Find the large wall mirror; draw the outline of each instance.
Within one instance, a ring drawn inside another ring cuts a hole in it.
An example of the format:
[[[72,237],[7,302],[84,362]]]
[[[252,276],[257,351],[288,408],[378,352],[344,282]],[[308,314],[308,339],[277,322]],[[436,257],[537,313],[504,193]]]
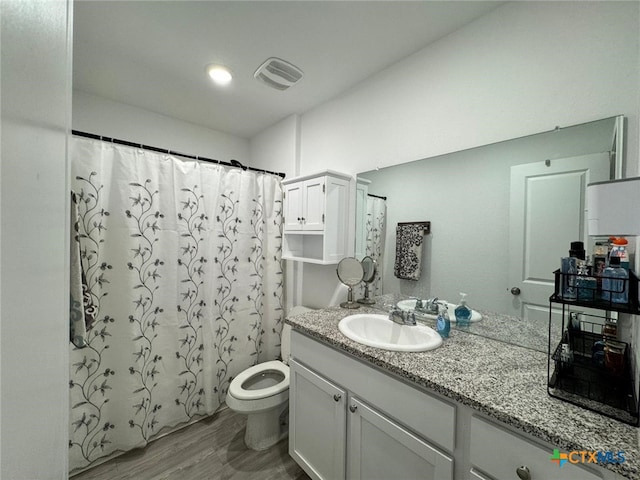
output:
[[[465,291],[470,308],[495,313],[494,318],[505,322],[492,324],[479,322],[472,326],[474,332],[543,351],[547,349],[549,297],[553,290],[553,272],[560,266],[560,257],[567,256],[571,241],[583,240],[589,253],[595,239],[586,236],[585,191],[587,183],[620,177],[622,169],[624,117],[613,117],[458,152],[365,172],[358,174],[356,254],[373,255],[378,264],[379,284],[375,294],[394,294],[424,298],[436,297],[456,304],[461,293]],[[396,225],[400,223],[431,221],[431,232],[425,236],[420,255],[421,275],[418,281],[398,279],[394,275]]]

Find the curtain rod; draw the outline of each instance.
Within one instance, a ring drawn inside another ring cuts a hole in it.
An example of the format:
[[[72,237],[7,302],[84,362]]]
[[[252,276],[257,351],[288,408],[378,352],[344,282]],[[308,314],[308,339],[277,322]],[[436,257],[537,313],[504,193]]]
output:
[[[239,168],[247,170],[276,175],[285,178],[286,174],[284,173],[265,170],[243,165],[242,163],[232,158],[229,162],[204,157],[191,155],[156,147],[113,138],[76,130],[72,130],[72,134],[77,136],[89,138],[106,142],[118,144],[142,149],[167,154],[174,155],[196,160],[201,161]]]
[[[387,198],[386,196],[381,196],[373,194],[367,194],[368,196],[384,200],[385,200],[386,202]]]

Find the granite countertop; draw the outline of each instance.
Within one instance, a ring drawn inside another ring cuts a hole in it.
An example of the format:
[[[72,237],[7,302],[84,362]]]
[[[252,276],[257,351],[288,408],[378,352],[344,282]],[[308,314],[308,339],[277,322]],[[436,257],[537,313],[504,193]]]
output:
[[[549,396],[546,389],[547,377],[547,353],[458,330],[452,325],[450,336],[439,348],[426,352],[392,352],[362,345],[347,338],[338,329],[338,321],[355,312],[335,307],[287,317],[286,322],[296,330],[413,383],[438,393],[551,444],[564,451],[576,450],[625,452],[625,462],[618,464],[607,464],[602,466],[628,478],[640,478],[640,462],[639,435],[640,429]],[[356,313],[380,313],[380,309],[362,306]],[[487,326],[492,317],[486,316]]]

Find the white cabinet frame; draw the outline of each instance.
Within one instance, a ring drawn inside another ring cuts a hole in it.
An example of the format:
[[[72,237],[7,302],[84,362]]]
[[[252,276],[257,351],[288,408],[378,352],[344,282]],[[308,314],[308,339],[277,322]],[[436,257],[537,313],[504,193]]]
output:
[[[352,185],[356,183],[350,175],[332,171],[326,171],[320,173],[283,180],[284,201],[283,259],[327,265],[336,264],[349,254],[348,242],[349,236],[349,211],[353,202]]]

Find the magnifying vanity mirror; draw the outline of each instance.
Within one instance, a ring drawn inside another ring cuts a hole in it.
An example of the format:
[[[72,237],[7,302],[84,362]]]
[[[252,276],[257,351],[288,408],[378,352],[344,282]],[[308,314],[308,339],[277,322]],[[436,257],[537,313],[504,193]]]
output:
[[[363,265],[356,258],[348,257],[340,261],[337,267],[337,275],[340,281],[348,287],[348,294],[347,301],[340,304],[341,308],[355,309],[361,306],[353,300],[353,287],[363,281],[364,273]]]
[[[371,256],[367,256],[362,259],[361,263],[363,268],[363,277],[362,281],[365,283],[364,292],[364,297],[357,300],[358,303],[368,305],[374,304],[375,300],[370,297],[370,290],[369,285],[374,281],[377,271],[377,263]]]

